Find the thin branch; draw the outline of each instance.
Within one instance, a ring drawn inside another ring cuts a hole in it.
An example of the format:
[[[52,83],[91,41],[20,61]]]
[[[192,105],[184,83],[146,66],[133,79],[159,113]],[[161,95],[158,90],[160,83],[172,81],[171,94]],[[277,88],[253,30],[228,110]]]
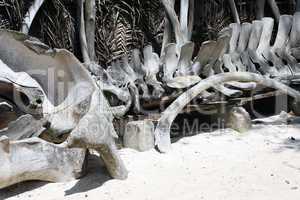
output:
[[[35,0],[32,5],[29,9],[25,15],[25,16],[23,20],[21,31],[22,32],[25,34],[28,34],[29,31],[32,23],[37,13],[44,2],[46,0]]]
[[[85,27],[84,12],[84,6],[85,0],[78,0],[79,9],[79,13],[78,16],[80,20],[80,26],[79,30],[80,36],[79,34],[80,39],[80,43],[82,55],[84,63],[90,63],[91,60],[90,59],[88,52],[87,43]]]
[[[164,19],[164,31],[162,44],[161,53],[161,58],[163,58],[165,54],[165,49],[168,44],[171,43],[172,33],[172,26],[168,17],[166,16]],[[175,1],[176,0],[170,0],[173,7],[174,7]]]
[[[279,22],[280,15],[280,11],[278,6],[275,0],[268,0],[268,2],[272,10],[276,20],[276,22]]]
[[[232,14],[233,14],[234,20],[235,22],[240,24],[241,23],[240,20],[239,15],[237,10],[236,5],[234,1],[235,0],[229,0],[229,2]]]
[[[85,27],[87,44],[87,48],[90,60],[93,61],[95,61],[95,27],[96,9],[95,0],[86,0],[85,5]]]
[[[194,12],[195,0],[190,0],[189,3],[189,19],[188,23],[189,21],[188,26],[188,41],[190,41],[192,37],[193,30],[194,24]]]

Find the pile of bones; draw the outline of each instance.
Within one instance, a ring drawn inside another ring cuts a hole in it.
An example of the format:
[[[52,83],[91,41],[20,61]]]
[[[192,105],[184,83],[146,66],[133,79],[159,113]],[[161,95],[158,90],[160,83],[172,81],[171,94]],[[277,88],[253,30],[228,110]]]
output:
[[[4,30],[0,30],[0,161],[0,189],[27,180],[41,180],[55,182],[72,180],[82,176],[89,149],[98,152],[112,178],[125,179],[128,173],[119,155],[115,141],[118,136],[114,128],[113,119],[122,117],[128,113],[139,114],[147,114],[153,110],[162,112],[154,132],[156,148],[161,152],[168,152],[171,144],[170,131],[172,123],[178,114],[195,98],[199,99],[199,103],[217,101],[221,98],[231,99],[241,97],[246,93],[260,87],[275,89],[292,97],[295,113],[299,113],[297,105],[300,99],[300,93],[290,86],[296,85],[299,71],[300,48],[300,13],[279,16],[277,20],[279,24],[275,41],[271,44],[274,21],[271,17],[240,24],[238,20],[220,32],[217,40],[204,42],[196,56],[194,56],[194,44],[191,40],[193,22],[191,1],[182,0],[179,20],[174,9],[174,0],[161,0],[167,13],[161,55],[154,52],[151,46],[146,46],[141,53],[137,48],[131,54],[113,62],[105,69],[88,59],[83,64],[69,51],[62,49],[51,49],[37,39],[27,35],[28,30],[23,27],[23,33]],[[165,100],[169,106],[165,109],[156,108]],[[171,42],[174,33],[176,42]],[[28,26],[34,20],[29,18]]]

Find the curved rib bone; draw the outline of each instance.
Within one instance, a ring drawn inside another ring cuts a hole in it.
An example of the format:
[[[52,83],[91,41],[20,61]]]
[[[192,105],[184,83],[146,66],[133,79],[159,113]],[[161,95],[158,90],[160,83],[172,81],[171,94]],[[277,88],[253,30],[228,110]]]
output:
[[[240,72],[235,73],[225,73],[212,76],[203,81],[202,81],[184,93],[179,97],[163,112],[161,117],[155,130],[156,147],[158,147],[159,151],[164,153],[169,151],[171,147],[170,133],[170,129],[171,125],[175,118],[178,114],[190,101],[196,97],[202,92],[207,89],[217,84],[226,83],[224,82],[232,81],[253,82],[257,82],[262,85],[280,90],[295,98],[297,102],[300,101],[300,93],[297,91],[275,80],[270,79],[254,73]]]
[[[278,22],[280,18],[280,11],[278,6],[275,0],[268,0],[268,2],[272,10],[276,20]]]

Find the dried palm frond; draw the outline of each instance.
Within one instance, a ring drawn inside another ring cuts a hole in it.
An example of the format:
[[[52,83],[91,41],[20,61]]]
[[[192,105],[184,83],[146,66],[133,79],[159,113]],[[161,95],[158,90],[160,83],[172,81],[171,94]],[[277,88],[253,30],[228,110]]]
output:
[[[162,6],[159,6],[159,0],[134,0],[136,1],[130,0],[97,0],[96,25],[97,28],[96,33],[96,55],[100,64],[105,65],[116,59],[117,59],[129,53],[133,48],[142,48],[145,42],[152,42],[156,40],[159,30],[160,24],[162,21],[164,12]]]
[[[0,27],[13,30],[20,30],[20,29],[22,25],[22,21],[27,9],[29,8],[32,2],[32,0],[0,0]]]
[[[30,32],[30,34],[38,37],[44,42],[52,47],[59,48],[65,48],[71,51],[74,51],[75,24],[75,21],[71,13],[75,7],[72,7],[73,1],[71,0],[66,1],[60,0],[54,0],[50,1],[46,1],[42,7],[37,15],[35,22],[33,25],[35,27],[41,27],[35,29],[33,28]]]
[[[161,42],[162,44],[163,29],[163,25],[165,14],[164,9],[162,5],[160,0],[145,0],[141,2],[141,11],[142,19],[139,24],[144,33],[145,33],[147,41],[144,42],[151,43],[154,47],[155,49],[160,48]]]

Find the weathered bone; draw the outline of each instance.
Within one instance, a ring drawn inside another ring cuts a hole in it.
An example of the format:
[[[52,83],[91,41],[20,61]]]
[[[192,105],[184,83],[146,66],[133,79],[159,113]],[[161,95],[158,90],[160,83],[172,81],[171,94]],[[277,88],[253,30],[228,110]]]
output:
[[[265,51],[270,48],[270,42],[272,34],[274,24],[274,20],[271,18],[264,18],[262,19],[263,27],[262,33],[261,35],[259,44],[257,48],[256,52],[259,57],[263,59],[262,56]]]
[[[241,31],[241,27],[240,24],[236,23],[232,23],[234,24],[230,24],[229,27],[232,29],[231,36],[229,44],[229,53],[234,53],[238,45],[239,36]]]
[[[248,23],[243,23],[241,26],[241,30],[239,38],[239,42],[237,48],[237,52],[241,53],[245,51],[248,45],[248,43],[252,29],[252,24]]]
[[[156,141],[155,143],[160,152],[167,152],[171,149],[170,130],[171,125],[175,118],[182,109],[193,99],[197,96],[203,91],[215,85],[230,81],[255,82],[257,82],[262,85],[273,88],[278,89],[287,94],[293,97],[298,101],[300,101],[300,93],[297,91],[275,80],[270,79],[254,73],[240,72],[235,73],[225,73],[216,75],[208,78],[204,81],[202,81],[184,93],[173,102],[163,113],[161,117],[155,130],[155,135]]]
[[[286,47],[285,51],[283,55],[284,58],[288,63],[291,69],[294,74],[298,74],[299,72],[299,68],[297,59],[291,54],[296,52],[293,50],[295,50],[299,47],[300,43],[300,39],[299,35],[300,31],[300,25],[299,21],[300,17],[300,12],[296,12],[293,17],[292,29],[291,30],[290,35],[290,39]]]
[[[293,22],[292,29],[290,35],[290,46],[291,48],[295,47],[299,47],[300,45],[300,35],[299,37],[300,29],[300,21],[299,23],[300,16],[300,12],[296,12],[293,17]]]
[[[262,19],[263,27],[259,43],[257,49],[254,51],[249,51],[249,54],[252,61],[259,64],[260,68],[258,70],[263,74],[267,75],[271,75],[273,76],[278,73],[276,69],[277,68],[271,68],[268,64],[267,60],[266,59],[268,52],[270,48],[270,41],[271,39],[274,22],[275,21],[271,18],[264,18]]]
[[[274,45],[273,45],[272,49],[275,53],[275,51],[280,51],[286,44],[289,39],[289,36],[292,26],[293,17],[289,15],[282,15],[281,17],[280,15],[279,25],[277,34]]]
[[[28,114],[22,116],[15,121],[12,122],[8,124],[8,127],[2,130],[0,130],[0,137],[2,136],[6,136],[11,140],[19,140],[27,138],[36,137],[38,137],[45,129],[43,126],[46,120],[45,119],[39,120],[33,119],[35,118]]]
[[[153,86],[154,90],[153,91],[152,98],[159,98],[163,95],[164,91],[164,90],[161,85],[161,84],[157,79],[157,75],[159,71],[159,58],[157,54],[153,52],[152,46],[146,46],[143,51],[144,59],[144,67],[146,71],[146,75],[145,80],[147,84]]]
[[[282,60],[285,48],[288,42],[289,38],[289,34],[291,30],[292,24],[292,16],[286,15],[282,15],[279,20],[279,24],[277,34],[274,45],[271,48],[268,52],[264,54],[264,57],[269,61],[271,61],[278,71],[277,77],[278,76],[282,76],[288,75],[292,74],[288,66],[286,66]]]
[[[223,57],[224,66],[228,71],[232,72],[236,70],[241,71],[257,72],[258,71],[264,75],[275,77],[288,77],[292,74],[298,74],[298,65],[297,58],[300,51],[298,51],[300,42],[299,41],[297,27],[300,27],[298,24],[300,14],[295,13],[294,17],[287,15],[280,16],[278,29],[276,39],[273,46],[270,45],[274,21],[270,18],[263,18],[262,21],[254,21],[251,25],[247,24],[243,24],[241,29],[238,24],[231,24],[230,26],[232,30],[232,36],[230,40],[230,44],[229,55],[225,54]],[[250,25],[252,30],[249,37]]]
[[[202,75],[207,76],[209,76],[215,73],[219,73],[223,72],[222,65],[222,64],[220,61],[223,56],[227,51],[229,47],[229,43],[230,37],[228,32],[230,32],[231,31],[226,29],[222,31],[222,33],[217,40],[215,47],[213,51],[208,60],[209,61],[206,65],[202,67]]]
[[[242,95],[243,93],[242,91],[238,90],[230,89],[226,87],[222,84],[221,85],[217,85],[212,87],[226,96],[231,97],[238,97]]]
[[[234,72],[238,71],[243,72],[247,71],[254,72],[254,70],[249,69],[248,70],[246,66],[250,64],[249,60],[249,56],[247,52],[246,52],[248,44],[249,39],[251,35],[252,29],[252,25],[249,23],[244,23],[240,25],[236,23],[229,26],[232,28],[232,37],[230,41],[230,53],[223,56],[224,67],[226,67],[227,68],[229,72]],[[254,89],[257,85],[254,83],[245,83],[234,82],[230,82],[225,84],[228,85],[237,89],[241,89],[248,90]]]
[[[217,42],[215,41],[207,41],[203,42],[198,53],[198,54],[194,60],[195,63],[198,62],[200,63],[200,72],[198,74],[202,73],[201,72],[201,71],[205,65],[209,64],[212,59],[214,51],[217,45]]]
[[[163,80],[166,82],[171,81],[176,71],[177,67],[177,62],[176,51],[176,44],[170,43],[172,44],[168,44],[165,49],[166,53],[165,54],[165,62],[163,67],[164,75]]]
[[[38,83],[33,79],[26,73],[22,72],[17,73],[10,69],[7,65],[3,63],[0,58],[0,68],[1,66],[0,75],[0,88],[1,96],[15,103],[20,111],[36,115],[41,115],[43,110],[42,109],[43,100],[44,100],[43,92]],[[23,95],[23,99],[22,98]]]
[[[95,87],[93,80],[88,73],[73,54],[65,50],[53,50],[49,49],[43,53],[35,51],[41,47],[34,43],[29,42],[37,40],[35,39],[20,33],[2,30],[0,30],[0,58],[4,63],[8,65],[11,70],[15,71],[26,72],[38,83],[44,92],[46,97],[43,104],[43,114],[49,114],[60,111],[65,110],[73,105],[76,105],[85,100],[90,96]]]
[[[193,54],[194,48],[194,43],[192,42],[188,42],[181,46],[181,48],[180,53],[177,66],[177,71],[176,76],[182,76],[191,75],[192,73],[191,62]]]
[[[249,40],[248,45],[248,49],[251,50],[255,51],[257,48],[258,47],[262,32],[263,28],[263,24],[262,21],[258,20],[256,20],[252,22],[252,29]]]
[[[122,161],[117,152],[116,146],[114,140],[114,138],[118,137],[115,131],[112,123],[113,117],[112,113],[110,112],[110,108],[107,101],[104,96],[99,90],[95,90],[92,96],[90,108],[88,112],[79,122],[77,126],[71,133],[67,141],[68,147],[87,148],[94,149],[98,151],[112,177],[120,179],[127,179],[127,171]]]
[[[0,137],[0,189],[20,182],[31,180],[38,180],[54,182],[59,182],[70,181],[80,177],[82,173],[82,169],[85,158],[86,149],[69,149],[62,146],[50,143],[38,138],[33,138],[17,141],[12,141],[5,137]]]
[[[0,57],[12,70],[27,72],[33,79],[37,81],[44,92],[48,104],[43,103],[43,115],[49,115],[50,127],[51,132],[57,135],[67,133],[72,131],[70,141],[74,141],[84,143],[87,141],[93,141],[97,142],[95,135],[100,134],[98,138],[101,139],[101,133],[107,133],[106,137],[100,142],[105,146],[94,146],[102,152],[103,159],[113,177],[125,178],[125,170],[122,162],[115,151],[113,136],[115,135],[112,123],[113,114],[109,105],[101,91],[97,87],[94,81],[87,71],[74,56],[74,55],[65,50],[57,50],[38,51],[42,48],[33,43],[29,42],[25,43],[25,41],[37,41],[25,35],[8,31],[0,30]],[[80,133],[86,128],[94,128],[91,126],[87,126],[86,121],[88,119],[95,124],[99,124],[106,128],[109,127],[110,131],[101,131],[105,129],[96,131],[92,130],[86,132],[78,138],[75,133]],[[118,170],[122,170],[123,173],[117,174]],[[72,146],[76,146],[74,143],[68,143]],[[85,148],[87,146],[92,148],[92,146],[87,145],[82,147]],[[111,157],[115,162],[111,164]],[[63,84],[59,88],[61,81]],[[55,85],[48,85],[49,83]],[[118,168],[114,170],[111,168]]]
[[[191,63],[191,59],[193,51],[194,45],[194,44],[189,42],[182,46],[180,53],[181,52],[179,59],[177,58],[176,49],[176,45],[174,44],[169,44],[166,48],[164,70],[164,75],[163,79],[166,83],[168,87],[175,88],[185,88],[190,87],[190,86],[195,84],[201,80],[202,79],[198,76],[194,75],[190,75],[193,71]],[[176,77],[173,76],[176,74],[176,70],[179,70]]]

